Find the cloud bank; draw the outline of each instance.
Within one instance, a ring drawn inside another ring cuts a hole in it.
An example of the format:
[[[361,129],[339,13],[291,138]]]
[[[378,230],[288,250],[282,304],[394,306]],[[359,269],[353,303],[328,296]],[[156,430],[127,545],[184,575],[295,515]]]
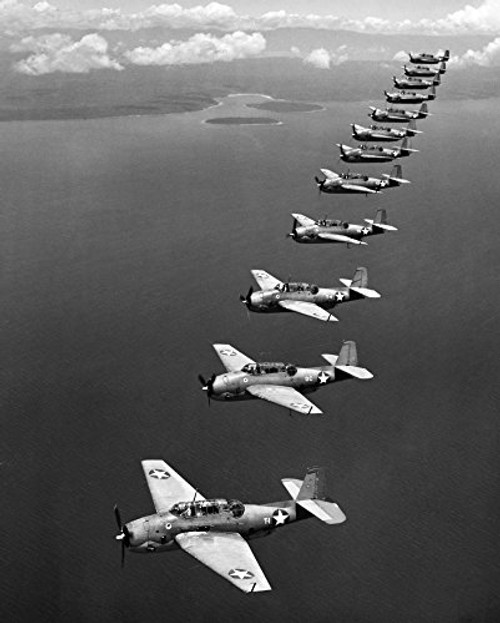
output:
[[[313,49],[303,60],[304,64],[309,64],[317,68],[324,69],[328,69],[333,65],[338,65],[348,60],[348,55],[346,51],[346,46],[341,46],[334,52],[329,51],[324,48]]]
[[[33,52],[28,58],[18,61],[14,66],[17,71],[29,75],[41,75],[54,72],[87,73],[92,69],[100,69],[105,68],[117,70],[124,69],[119,63],[108,56],[108,42],[96,33],[83,36],[79,41],[73,41],[71,37],[63,34],[57,33],[38,37],[26,37],[18,44],[13,45],[10,49],[14,52],[28,51]]]
[[[455,56],[450,59],[451,66],[464,67],[475,65],[486,67],[500,66],[500,37],[496,37],[493,41],[489,42],[482,50],[472,50],[470,49],[460,57]]]
[[[127,13],[117,9],[70,10],[60,9],[43,0],[34,5],[18,0],[0,0],[0,24],[5,33],[14,33],[43,28],[69,28],[101,30],[135,30],[154,27],[189,28],[199,31],[217,29],[225,31],[248,30],[262,31],[280,28],[293,28],[302,27],[332,30],[343,29],[366,33],[421,34],[498,34],[500,30],[500,0],[484,0],[477,8],[469,5],[438,20],[423,19],[413,22],[409,20],[393,21],[372,17],[355,20],[336,15],[294,14],[284,10],[267,12],[258,17],[237,14],[232,7],[216,2],[185,9],[177,3],[153,5],[141,12]]]
[[[248,34],[238,31],[219,38],[209,34],[199,33],[193,36],[186,41],[175,41],[166,43],[156,48],[146,47],[139,47],[125,53],[125,57],[133,64],[142,65],[169,65],[207,63],[218,61],[229,61],[251,57],[259,55],[265,50],[267,40],[259,33]]]

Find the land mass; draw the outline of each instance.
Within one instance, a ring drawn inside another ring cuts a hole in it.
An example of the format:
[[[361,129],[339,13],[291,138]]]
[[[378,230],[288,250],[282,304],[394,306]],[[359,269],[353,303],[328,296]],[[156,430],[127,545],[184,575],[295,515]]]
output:
[[[246,104],[247,107],[262,110],[266,110],[276,112],[311,112],[320,110],[324,110],[322,106],[316,104],[312,104],[304,102],[298,102],[278,100],[279,101],[267,101],[262,103],[252,104]]]
[[[204,122],[206,123],[218,125],[244,125],[279,124],[280,122],[275,119],[267,117],[220,117],[208,119]]]

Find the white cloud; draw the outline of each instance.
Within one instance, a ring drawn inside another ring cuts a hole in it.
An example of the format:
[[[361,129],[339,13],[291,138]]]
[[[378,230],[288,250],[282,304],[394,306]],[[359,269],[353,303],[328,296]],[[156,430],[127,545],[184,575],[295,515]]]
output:
[[[338,65],[348,60],[347,47],[348,46],[342,45],[335,51],[329,51],[324,48],[313,49],[302,61],[306,64],[310,64],[321,69],[329,69],[331,65]]]
[[[399,62],[409,62],[409,58],[408,53],[402,50],[401,50],[394,54],[392,61],[393,60]]]
[[[172,41],[155,48],[145,47],[139,47],[124,54],[131,63],[139,65],[169,65],[203,63],[209,63],[217,61],[230,61],[259,55],[266,49],[266,39],[259,33],[248,34],[238,31],[218,38],[210,34],[200,33],[193,36],[186,41]]]
[[[13,52],[29,51],[34,53],[25,59],[18,61],[14,66],[18,72],[30,75],[39,75],[56,72],[87,73],[92,69],[110,68],[116,70],[124,69],[117,61],[110,58],[108,54],[108,42],[96,33],[83,36],[79,41],[74,42],[70,36],[57,33],[36,37],[26,37],[18,44],[11,46]]]
[[[460,57],[455,56],[450,59],[451,66],[461,67],[465,67],[473,65],[478,65],[487,67],[494,66],[500,66],[500,37],[497,37],[486,45],[482,50],[472,50],[470,49]]]

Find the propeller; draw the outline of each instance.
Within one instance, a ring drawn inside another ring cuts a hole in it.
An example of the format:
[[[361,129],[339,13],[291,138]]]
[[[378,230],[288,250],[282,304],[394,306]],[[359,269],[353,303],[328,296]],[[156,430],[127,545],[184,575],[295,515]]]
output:
[[[318,190],[318,195],[320,198],[321,194],[322,189],[323,191],[324,184],[326,180],[322,180],[315,176],[315,179],[314,177]]]
[[[116,503],[114,507],[114,512],[117,525],[120,532],[115,537],[116,541],[121,541],[121,567],[124,568],[125,556],[125,549],[129,547],[130,543],[130,533],[126,525],[122,523],[121,519],[120,512]]]
[[[208,404],[210,407],[210,399],[213,394],[213,385],[216,378],[216,374],[215,373],[207,380],[205,380],[203,376],[199,373],[198,378],[199,380],[202,385],[202,390],[206,392],[207,394]]]
[[[249,305],[251,301],[251,297],[253,293],[253,288],[251,285],[250,287],[246,295],[246,296],[240,294],[240,301],[247,306]]]
[[[297,219],[294,218],[292,229],[292,232],[288,233],[286,237],[290,237],[294,239],[296,239],[297,233],[296,231],[298,223]]]

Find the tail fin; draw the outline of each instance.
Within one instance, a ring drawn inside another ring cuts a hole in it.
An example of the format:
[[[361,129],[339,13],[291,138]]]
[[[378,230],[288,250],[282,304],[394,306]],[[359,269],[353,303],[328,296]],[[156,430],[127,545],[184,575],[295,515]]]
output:
[[[335,369],[336,380],[343,380],[352,377],[364,380],[373,378],[373,374],[366,369],[358,366],[358,361],[356,343],[353,341],[345,341],[342,347],[334,367]]]
[[[337,504],[329,500],[325,499],[325,474],[322,468],[314,467],[308,469],[304,481],[293,479],[282,479],[282,483],[295,501],[297,505],[301,507],[322,521],[328,524],[337,524],[346,521],[346,516]]]
[[[380,294],[376,291],[368,288],[368,278],[367,269],[364,267],[358,267],[356,271],[353,279],[349,286],[351,292],[351,296],[353,299],[360,298],[380,298]]]
[[[436,87],[433,85],[430,90],[429,96],[432,100],[433,99],[436,97]]]
[[[386,209],[381,209],[377,210],[376,216],[373,224],[376,225],[387,224],[387,214]]]
[[[446,62],[444,61],[442,61],[439,66],[438,71],[441,73],[445,73],[446,69]]]
[[[437,76],[434,77],[433,82],[433,86],[439,86],[441,84],[441,80],[440,75],[438,72]]]
[[[340,352],[336,363],[336,367],[341,366],[357,366],[358,362],[356,342],[352,341],[346,341],[343,345]]]
[[[421,115],[426,116],[429,114],[428,110],[428,106],[426,102],[425,102],[421,104],[420,109],[419,111]]]
[[[400,149],[402,150],[402,151],[407,149],[408,147],[408,140],[406,136],[402,141]]]
[[[402,177],[403,173],[402,172],[402,166],[399,164],[394,164],[390,174],[383,174],[383,177],[387,180],[390,187],[398,186],[402,184],[406,184],[410,182]]]
[[[450,50],[447,49],[445,52],[443,57],[443,61],[448,61],[450,57]]]
[[[372,233],[382,233],[385,231],[397,231],[397,228],[387,223],[387,214],[385,209],[378,209],[374,220],[370,219],[363,219],[370,224],[375,231]]]

